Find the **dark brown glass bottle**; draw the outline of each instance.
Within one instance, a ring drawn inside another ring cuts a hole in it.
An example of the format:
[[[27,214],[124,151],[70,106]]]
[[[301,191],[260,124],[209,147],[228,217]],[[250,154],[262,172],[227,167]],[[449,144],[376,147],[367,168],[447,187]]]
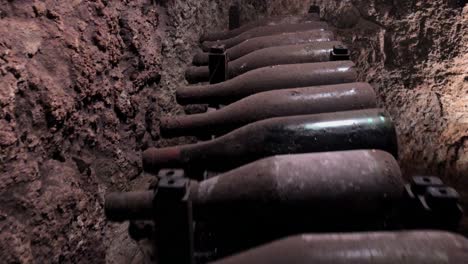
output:
[[[161,120],[160,130],[164,137],[172,137],[193,135],[197,136],[220,135],[250,123],[269,118],[287,116],[301,115],[354,110],[372,108],[376,108],[376,96],[372,87],[366,83],[347,83],[335,85],[308,87],[272,91],[255,94],[215,111],[199,114],[170,117],[163,117]]]
[[[334,47],[343,46],[342,42],[336,41],[331,41],[329,42],[316,42],[304,44],[280,46],[267,48],[255,51],[236,60],[229,61],[228,66],[228,78],[230,79],[252,70],[268,66],[288,64],[309,63],[331,61],[331,53]],[[210,77],[209,66],[204,66],[200,67],[192,66],[187,69],[185,75],[186,79],[189,83],[208,82]]]
[[[176,96],[178,103],[183,104],[228,104],[236,101],[248,96],[259,92],[291,88],[346,83],[355,82],[357,77],[353,62],[349,61],[333,61],[329,62],[298,64],[294,64],[271,66],[253,70],[234,78],[221,83],[197,86],[188,86],[177,89]]]
[[[246,24],[236,29],[222,32],[213,32],[204,34],[200,39],[200,41],[214,41],[227,39],[235,37],[245,32],[257,27],[266,26],[272,26],[282,24],[292,24],[310,21],[318,21],[319,19],[318,14],[309,14],[305,16],[282,16],[270,17],[257,20]]]
[[[349,228],[357,224],[362,228],[371,223],[384,223],[403,197],[404,183],[397,161],[389,153],[378,150],[354,150],[268,157],[203,181],[190,181],[188,191],[194,208],[194,221],[209,221],[226,226],[230,223],[239,221],[255,225],[255,221],[259,221],[274,217],[278,224],[284,221],[305,224],[300,227],[308,231],[325,230],[340,223]],[[112,193],[106,196],[106,215],[110,220],[119,221],[139,219],[152,219],[157,213],[154,208],[155,197],[153,191],[146,192]],[[344,224],[342,217],[347,217]]]
[[[277,46],[312,43],[315,42],[332,41],[335,39],[334,35],[331,31],[321,30],[311,30],[305,31],[279,34],[270,36],[266,36],[249,39],[237,45],[226,50],[229,60],[235,60],[257,50]],[[209,53],[201,52],[195,55],[193,59],[193,64],[199,66],[207,66],[209,62]]]
[[[227,48],[230,48],[243,42],[249,39],[262,36],[274,35],[282,33],[295,32],[306,31],[316,29],[328,29],[327,23],[323,22],[307,22],[309,23],[291,24],[282,24],[270,26],[265,26],[259,27],[252,29],[232,38],[216,41],[206,41],[202,43],[202,49],[205,51],[209,51],[212,46],[219,45],[223,45]]]
[[[465,263],[468,259],[468,240],[461,235],[440,231],[403,231],[399,232],[375,232],[353,233],[317,234],[301,234],[279,240],[263,246],[252,249],[222,260],[212,262],[212,264],[242,264],[246,263],[267,264],[282,264],[286,263],[305,264],[315,263],[328,264],[344,263],[353,264],[361,263],[376,264],[407,263],[415,264],[438,263],[456,264]]]
[[[201,182],[180,180],[174,177],[160,179],[174,186],[184,186],[181,194],[190,201],[193,209],[193,220],[199,223],[207,224],[216,236],[218,245],[225,249],[243,248],[259,244],[288,235],[304,232],[371,230],[392,226],[398,221],[394,215],[403,203],[405,185],[397,162],[389,153],[378,150],[356,150],[348,151],[279,156],[266,158]],[[158,196],[160,189],[150,191],[127,193],[115,193],[107,195],[105,205],[107,219],[115,221],[153,219],[158,220],[158,215],[165,212],[158,211]]]
[[[380,109],[361,110],[311,115],[272,118],[260,121],[244,126],[216,139],[200,143],[164,148],[151,148],[143,152],[143,166],[146,172],[156,172],[160,169],[177,167],[188,168],[193,167],[218,171],[223,171],[265,157],[273,155],[343,150],[358,149],[379,149],[387,151],[397,157],[397,143],[395,130],[392,122],[388,116]]]

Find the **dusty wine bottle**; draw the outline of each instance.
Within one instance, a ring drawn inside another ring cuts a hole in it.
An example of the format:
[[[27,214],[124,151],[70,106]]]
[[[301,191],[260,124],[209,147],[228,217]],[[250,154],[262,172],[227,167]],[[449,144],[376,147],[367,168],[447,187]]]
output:
[[[282,89],[302,87],[346,83],[355,82],[357,77],[353,62],[349,61],[334,61],[330,62],[299,64],[294,64],[271,66],[253,70],[232,79],[217,84],[181,87],[176,90],[176,98],[178,103],[183,105],[188,104],[228,104],[236,101],[253,94],[260,92]]]
[[[143,167],[146,172],[156,172],[160,169],[177,167],[188,168],[193,167],[219,171],[223,171],[270,155],[357,149],[379,149],[387,151],[397,157],[397,145],[395,129],[389,117],[380,109],[361,110],[298,116],[273,118],[255,122],[235,130],[221,137],[201,143],[164,148],[151,148],[143,152]]]
[[[187,189],[189,198],[193,207],[194,221],[208,221],[225,225],[233,221],[246,222],[253,226],[268,219],[281,223],[285,221],[298,226],[302,223],[302,227],[309,231],[326,229],[341,225],[348,227],[359,226],[363,228],[374,222],[384,223],[394,211],[401,204],[404,192],[404,182],[397,162],[389,153],[378,150],[356,150],[276,156],[267,158],[254,162],[204,181],[190,181]],[[158,215],[154,208],[155,196],[154,190],[141,192],[113,193],[107,195],[105,206],[107,219],[115,221],[154,219]]]
[[[252,95],[218,110],[200,114],[161,118],[161,123],[160,127],[161,133],[164,137],[172,137],[193,135],[196,136],[219,135],[253,122],[269,118],[287,116],[301,115],[375,108],[376,106],[376,96],[372,87],[366,83],[348,83],[335,85],[308,87],[264,92]]]
[[[217,264],[242,264],[246,263],[267,264],[282,264],[286,263],[305,264],[313,263],[330,264],[344,263],[351,264],[365,263],[372,264],[387,264],[394,263],[415,264],[438,263],[456,264],[465,263],[468,259],[468,240],[460,235],[452,233],[439,231],[403,231],[401,232],[377,232],[355,233],[315,234],[307,234],[297,235],[279,240],[212,263]]]
[[[207,41],[203,42],[201,46],[204,51],[208,51],[212,46],[219,45],[225,45],[226,48],[230,48],[252,38],[290,32],[297,32],[310,30],[317,29],[328,29],[327,23],[323,22],[307,22],[309,23],[291,24],[284,24],[269,26],[265,26],[259,27],[252,29],[232,38],[216,41]]]
[[[332,226],[343,221],[338,215],[347,216],[347,222],[365,226],[378,218],[380,222],[393,212],[388,206],[399,206],[403,196],[404,183],[398,164],[393,156],[386,152],[378,150],[355,150],[278,156],[263,159],[249,164],[207,180],[194,184],[191,198],[197,211],[197,219],[217,223],[238,222],[252,222],[254,217],[260,222],[275,217],[278,223],[293,220],[298,226],[303,218],[305,226],[309,226],[308,230],[324,230],[322,219],[318,219],[317,211],[321,217],[326,218],[327,226]],[[363,198],[367,202],[360,207],[359,203]],[[334,224],[328,222],[335,217]],[[274,208],[274,213],[270,212],[270,208]]]
[[[312,43],[314,42],[331,41],[335,39],[334,35],[331,31],[321,30],[311,30],[305,31],[279,34],[270,36],[266,36],[249,39],[235,46],[226,50],[229,60],[235,60],[252,52],[265,48],[277,46]],[[201,66],[206,66],[209,62],[209,53],[201,52],[195,55],[192,62],[194,65]]]
[[[236,60],[229,61],[227,71],[228,80],[232,78],[252,70],[264,67],[277,65],[305,63],[322,62],[331,61],[331,55],[334,47],[343,46],[342,42],[334,41],[329,42],[318,42],[303,44],[272,47],[259,50],[253,52]],[[209,81],[210,75],[209,67],[207,66],[198,67],[192,66],[187,69],[185,73],[186,80],[190,83],[206,82]]]
[[[200,39],[201,42],[206,41],[214,41],[227,39],[235,37],[245,32],[258,27],[265,26],[272,26],[282,24],[294,24],[304,22],[318,21],[319,19],[318,14],[309,14],[305,16],[282,16],[270,17],[262,19],[257,20],[246,24],[236,29],[222,32],[213,32],[204,34]]]

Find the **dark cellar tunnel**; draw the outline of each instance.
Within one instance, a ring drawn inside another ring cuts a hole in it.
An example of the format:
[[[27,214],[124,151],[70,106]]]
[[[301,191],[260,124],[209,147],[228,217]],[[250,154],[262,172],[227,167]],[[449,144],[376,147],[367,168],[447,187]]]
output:
[[[0,7],[0,263],[431,263],[468,263],[468,44],[468,8],[464,0],[409,1],[299,0],[160,0],[73,0],[4,0]]]

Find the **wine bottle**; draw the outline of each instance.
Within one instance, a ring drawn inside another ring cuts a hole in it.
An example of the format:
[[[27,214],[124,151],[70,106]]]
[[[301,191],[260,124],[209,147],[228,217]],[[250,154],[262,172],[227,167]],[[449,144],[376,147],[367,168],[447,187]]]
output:
[[[253,122],[269,118],[343,111],[363,109],[376,107],[376,96],[372,87],[366,83],[347,83],[336,85],[307,87],[264,92],[252,95],[218,110],[200,114],[170,117],[165,117],[161,118],[160,130],[163,137],[169,137],[186,136],[190,135],[197,136],[220,135]]]
[[[388,116],[381,109],[367,109],[361,110],[298,116],[271,118],[249,124],[218,138],[200,143],[163,148],[151,148],[143,152],[143,167],[146,172],[156,172],[163,168],[181,167],[186,168],[199,168],[217,171],[224,171],[270,155],[361,149],[379,149],[387,151],[397,157],[397,143],[394,125]]]
[[[461,235],[440,231],[401,231],[399,232],[377,232],[355,233],[313,234],[301,234],[279,240],[211,263],[215,264],[242,264],[246,263],[267,264],[274,264],[295,263],[299,264],[312,263],[330,264],[343,263],[361,263],[378,264],[401,263],[421,264],[432,263],[445,263],[452,264],[465,263],[468,259],[468,240]]]
[[[350,227],[358,225],[364,228],[367,224],[378,222],[382,224],[389,220],[388,216],[394,212],[395,208],[401,205],[405,186],[398,163],[389,153],[378,150],[354,150],[352,151],[343,151],[276,156],[265,158],[203,181],[189,181],[187,191],[192,204],[195,221],[207,221],[221,225],[238,221],[251,223],[274,217],[278,224],[284,221],[298,224],[302,222],[307,231],[324,230],[328,227],[339,225]],[[105,202],[106,216],[111,220],[116,221],[154,219],[157,214],[154,207],[155,198],[153,190],[141,192],[117,193],[108,194]],[[177,178],[166,178],[174,182]]]
[[[200,182],[173,177],[160,178],[165,188],[171,186],[178,189],[176,197],[186,197],[192,208],[194,222],[207,224],[216,236],[218,245],[225,249],[257,245],[282,236],[304,232],[348,231],[387,228],[398,226],[400,207],[405,203],[404,196],[405,185],[397,162],[389,153],[378,150],[357,150],[320,153],[312,153],[296,155],[286,155],[266,158]],[[156,188],[150,191],[107,194],[105,201],[105,212],[108,219],[114,221],[137,220],[157,220],[167,211],[160,211],[158,194],[165,190]]]
[[[264,26],[255,28],[247,31],[239,35],[232,38],[216,41],[204,41],[202,44],[202,49],[207,52],[212,46],[219,45],[223,45],[227,48],[230,48],[252,38],[290,32],[297,32],[310,30],[317,29],[328,29],[328,25],[324,22],[308,22],[310,23],[290,24],[282,24],[270,26]]]
[[[255,51],[236,60],[229,61],[228,66],[228,78],[230,79],[252,70],[264,67],[277,65],[290,64],[307,63],[331,61],[331,53],[334,47],[343,46],[342,42],[334,41],[329,42],[316,42],[304,44],[280,46],[267,48]],[[189,83],[208,82],[210,77],[210,74],[208,66],[197,67],[193,66],[187,69],[185,75],[186,79]]]
[[[280,65],[265,67],[253,70],[232,79],[217,84],[181,87],[176,90],[176,98],[178,103],[183,105],[188,104],[228,104],[236,101],[248,96],[259,92],[282,89],[312,86],[335,84],[355,82],[357,77],[353,62],[349,61],[332,61],[329,62]]]
[[[245,32],[257,27],[266,26],[272,26],[282,24],[292,24],[304,22],[316,21],[320,20],[317,14],[309,14],[305,16],[278,16],[265,18],[254,21],[246,24],[236,29],[222,32],[213,32],[204,34],[200,39],[201,42],[206,41],[214,41],[227,39],[235,37]]]
[[[334,35],[331,31],[321,30],[311,30],[305,31],[279,34],[275,35],[252,38],[226,50],[229,60],[235,60],[257,50],[270,47],[288,45],[297,44],[301,44],[325,41],[332,41],[335,39]],[[206,66],[209,62],[209,53],[202,52],[195,54],[192,64],[199,66]]]

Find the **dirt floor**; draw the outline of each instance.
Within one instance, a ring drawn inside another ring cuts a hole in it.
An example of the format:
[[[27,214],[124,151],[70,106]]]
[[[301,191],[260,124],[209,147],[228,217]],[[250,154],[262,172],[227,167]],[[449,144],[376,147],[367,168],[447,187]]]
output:
[[[228,1],[216,0],[116,1],[109,0],[31,1],[5,1],[0,6],[0,258],[5,263],[135,263],[142,259],[140,250],[127,236],[125,225],[106,223],[103,213],[103,196],[108,191],[141,188],[152,178],[141,171],[141,151],[149,146],[168,146],[183,140],[160,140],[157,120],[162,114],[179,114],[184,110],[176,105],[173,94],[175,88],[184,83],[183,74],[198,46],[198,37],[203,31],[226,28]],[[323,17],[330,21],[353,51],[353,60],[359,64],[361,81],[370,81],[379,93],[381,105],[389,110],[396,123],[399,135],[401,164],[407,174],[439,174],[468,196],[468,7],[462,8],[458,1],[443,0],[425,1],[316,1],[321,7]],[[246,21],[266,15],[305,12],[312,1],[279,0],[269,1],[242,0],[242,20]]]

